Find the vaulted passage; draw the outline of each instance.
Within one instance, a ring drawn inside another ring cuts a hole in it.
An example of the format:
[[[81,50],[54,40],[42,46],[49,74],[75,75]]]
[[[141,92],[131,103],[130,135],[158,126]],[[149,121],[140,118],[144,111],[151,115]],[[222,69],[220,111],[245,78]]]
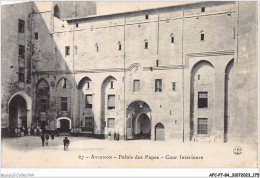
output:
[[[127,135],[127,139],[151,139],[151,121],[149,116],[150,116],[151,111],[150,106],[146,103],[142,101],[134,101],[128,106],[127,111],[127,118],[126,127]]]
[[[27,125],[27,114],[26,101],[22,96],[18,95],[17,95],[11,99],[9,106],[9,126],[12,127],[20,127],[24,126],[26,129]]]

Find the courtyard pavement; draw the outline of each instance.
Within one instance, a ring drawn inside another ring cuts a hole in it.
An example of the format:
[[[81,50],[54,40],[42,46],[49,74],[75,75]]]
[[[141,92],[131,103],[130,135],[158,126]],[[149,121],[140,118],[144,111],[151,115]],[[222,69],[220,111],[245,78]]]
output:
[[[143,168],[150,167],[166,168],[185,167],[257,167],[257,148],[255,144],[241,143],[223,143],[191,142],[183,142],[180,140],[156,141],[146,140],[116,141],[102,140],[83,137],[75,137],[69,136],[70,144],[69,151],[63,151],[63,142],[64,136],[56,137],[54,146],[53,147],[49,141],[49,146],[42,146],[40,136],[23,136],[25,137],[13,138],[3,138],[1,151],[2,157],[2,167],[5,168],[90,168],[108,167],[123,168],[131,167],[135,168],[139,167]],[[234,148],[238,147],[242,148],[241,154],[234,154]]]

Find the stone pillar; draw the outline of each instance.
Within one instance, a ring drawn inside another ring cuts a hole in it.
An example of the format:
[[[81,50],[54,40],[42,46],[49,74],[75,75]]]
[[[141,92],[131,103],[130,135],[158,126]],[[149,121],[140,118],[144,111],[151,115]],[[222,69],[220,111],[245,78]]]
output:
[[[215,135],[216,141],[224,142],[224,107],[225,83],[225,74],[219,70],[216,69],[215,72],[215,118],[214,116],[215,122]]]
[[[95,122],[94,129],[94,134],[100,135],[101,133],[101,107],[102,109],[101,104],[101,86],[99,86],[101,85],[97,86],[92,90],[95,91],[93,95],[93,105],[94,121]]]

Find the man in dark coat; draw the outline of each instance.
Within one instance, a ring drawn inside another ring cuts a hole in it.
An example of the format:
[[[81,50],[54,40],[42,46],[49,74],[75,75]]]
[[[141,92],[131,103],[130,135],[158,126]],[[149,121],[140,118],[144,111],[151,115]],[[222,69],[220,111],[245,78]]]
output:
[[[43,133],[41,134],[42,146],[44,146],[45,138],[44,134]]]
[[[115,130],[114,132],[114,139],[115,141],[117,136]]]
[[[67,151],[68,151],[68,147],[70,143],[70,142],[68,138],[69,137],[65,137],[64,141],[63,139],[64,146],[64,150]]]

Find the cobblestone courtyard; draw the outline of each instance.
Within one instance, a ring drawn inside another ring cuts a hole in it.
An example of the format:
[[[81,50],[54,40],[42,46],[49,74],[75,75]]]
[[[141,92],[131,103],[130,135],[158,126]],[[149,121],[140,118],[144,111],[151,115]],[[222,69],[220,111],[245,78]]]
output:
[[[244,162],[243,167],[256,167],[257,150],[247,144],[241,143],[202,143],[174,141],[172,140],[161,142],[157,142],[149,140],[119,141],[100,140],[96,139],[80,137],[69,137],[70,141],[69,151],[63,151],[63,136],[55,137],[55,142],[54,146],[46,146],[42,147],[40,136],[24,136],[26,137],[12,138],[8,138],[2,139],[2,167],[25,167],[35,168],[40,167],[53,168],[62,168],[71,167],[75,168],[94,167],[170,167],[200,167],[206,163],[207,167],[235,167]],[[238,155],[234,155],[234,148],[239,145],[242,149],[242,154]]]

